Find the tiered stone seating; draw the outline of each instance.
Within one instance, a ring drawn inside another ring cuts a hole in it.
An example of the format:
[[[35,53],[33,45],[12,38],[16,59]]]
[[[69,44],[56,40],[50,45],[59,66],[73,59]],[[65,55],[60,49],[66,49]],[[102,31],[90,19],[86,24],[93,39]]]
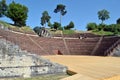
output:
[[[101,37],[101,36],[89,33],[77,33],[73,34],[69,34],[71,35],[67,34],[63,34],[64,37],[77,38],[81,37],[79,36],[83,37],[87,37],[91,38],[96,37]],[[54,34],[53,37],[62,37],[62,35],[60,34]]]
[[[7,31],[0,30],[0,33],[3,33],[1,34],[0,35],[7,40],[10,41],[15,44],[20,46],[22,50],[27,50],[29,52],[33,53],[37,53],[38,54],[39,52],[40,55],[45,54],[37,45],[36,47],[36,44],[32,42],[29,38],[30,37],[28,37],[25,35],[21,34],[17,34]],[[40,54],[41,53],[43,54]]]
[[[104,52],[110,47],[119,39],[120,39],[120,37],[103,37],[103,38],[99,45],[98,43],[101,37],[92,35],[91,34],[87,34],[83,35],[83,37],[86,36],[84,39],[75,38],[77,39],[67,38],[69,39],[65,38],[64,40],[61,38],[48,38],[32,36],[23,34],[19,34],[8,31],[5,31],[0,29],[0,36],[3,36],[1,37],[0,38],[5,38],[5,39],[10,41],[14,43],[15,44],[20,46],[22,50],[25,50],[29,52],[34,53],[41,55],[53,55],[57,54],[68,55],[90,55],[105,56]],[[72,35],[71,37],[77,37],[73,35]],[[98,46],[96,50],[95,47],[97,46]],[[94,49],[94,53],[92,53],[93,51]]]
[[[68,47],[70,51],[70,54],[73,55],[91,55],[91,54],[99,39],[100,38],[87,38],[83,39],[79,39],[71,40],[66,40]]]
[[[38,37],[34,36],[36,37],[32,36],[29,36],[21,34],[17,34],[7,31],[0,30],[0,34],[1,32],[0,36],[1,36],[6,39],[14,43],[15,43],[15,44],[20,46],[22,50],[25,50],[29,52],[34,53],[41,55],[55,55],[54,50],[58,50],[59,51],[63,54],[66,53],[65,47],[62,39],[56,39],[48,38]]]
[[[108,49],[110,48],[108,47],[111,47],[116,41],[120,39],[120,37],[116,37],[118,36],[114,37],[110,36],[112,37],[103,37],[103,38],[100,44],[98,49],[96,51],[94,55],[101,56],[105,56],[108,55],[103,53]]]
[[[39,45],[47,52],[50,54],[54,54],[54,55],[58,53],[54,53],[54,50],[58,50],[59,51],[63,54],[67,53],[66,52],[65,46],[62,39],[46,38],[41,37],[43,38],[37,37],[32,36],[31,38]]]

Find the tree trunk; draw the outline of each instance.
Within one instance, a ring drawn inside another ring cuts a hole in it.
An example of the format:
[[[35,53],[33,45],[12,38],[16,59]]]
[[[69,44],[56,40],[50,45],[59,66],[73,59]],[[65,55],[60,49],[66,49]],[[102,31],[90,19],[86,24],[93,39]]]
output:
[[[16,21],[14,21],[14,25],[16,25]]]
[[[104,21],[103,19],[101,24],[103,24],[103,20]]]
[[[60,12],[60,26],[61,24],[61,20],[62,16]]]
[[[45,26],[46,28],[46,24],[45,22]]]

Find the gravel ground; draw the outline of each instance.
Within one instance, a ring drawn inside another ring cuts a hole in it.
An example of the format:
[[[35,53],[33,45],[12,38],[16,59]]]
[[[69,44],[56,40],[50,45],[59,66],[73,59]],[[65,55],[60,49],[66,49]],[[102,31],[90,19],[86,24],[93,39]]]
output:
[[[120,80],[120,57],[108,57],[92,56],[77,56],[77,55],[75,56],[71,55],[73,56],[67,55],[68,56],[63,55],[59,56],[58,55],[54,56],[42,56],[45,58],[49,59],[54,62],[56,62],[62,64],[66,66],[68,66],[69,70],[73,71],[81,75],[83,75],[81,78],[80,76],[78,80],[88,80],[86,79],[81,79],[87,77],[88,77],[92,78],[96,80]]]
[[[104,79],[102,80],[120,80],[120,76],[115,76],[110,78]]]

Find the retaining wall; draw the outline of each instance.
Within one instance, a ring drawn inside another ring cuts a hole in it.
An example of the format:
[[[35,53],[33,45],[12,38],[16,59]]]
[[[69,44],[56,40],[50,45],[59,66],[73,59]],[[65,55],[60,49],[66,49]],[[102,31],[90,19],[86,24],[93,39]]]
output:
[[[37,56],[39,55],[29,53],[26,51],[21,50],[18,46],[10,42],[5,40],[6,39],[0,39],[0,77],[6,77],[4,78],[9,77],[29,77],[38,75],[49,74],[65,73],[66,73],[67,69],[67,67],[59,64],[50,62],[49,60],[43,59],[44,58]]]

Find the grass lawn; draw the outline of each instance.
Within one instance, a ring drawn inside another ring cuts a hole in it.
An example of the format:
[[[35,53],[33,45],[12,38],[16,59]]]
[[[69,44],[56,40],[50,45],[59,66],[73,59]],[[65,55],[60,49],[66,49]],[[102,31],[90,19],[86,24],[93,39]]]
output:
[[[115,35],[113,34],[115,33],[106,31],[100,30],[102,31],[93,31],[91,32],[97,35]]]
[[[31,33],[29,32],[34,33],[34,32],[30,27],[26,26],[21,27],[15,26],[6,22],[0,20],[0,25],[2,25],[7,28],[14,31],[23,32],[28,32]]]

